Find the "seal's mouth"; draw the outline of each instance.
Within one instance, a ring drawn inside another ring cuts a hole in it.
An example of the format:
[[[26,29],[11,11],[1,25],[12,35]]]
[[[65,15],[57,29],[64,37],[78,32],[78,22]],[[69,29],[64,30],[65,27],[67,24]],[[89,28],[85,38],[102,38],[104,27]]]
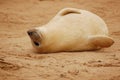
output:
[[[40,37],[36,29],[32,29],[27,31],[28,34],[35,46],[40,46]]]

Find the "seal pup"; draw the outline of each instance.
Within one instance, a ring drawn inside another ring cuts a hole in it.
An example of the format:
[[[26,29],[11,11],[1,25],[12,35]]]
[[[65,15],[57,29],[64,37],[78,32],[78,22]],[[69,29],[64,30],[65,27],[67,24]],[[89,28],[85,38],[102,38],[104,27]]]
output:
[[[70,51],[82,51],[91,50],[95,50],[107,47],[110,47],[114,42],[112,38],[110,37],[109,36],[108,30],[106,25],[104,21],[100,17],[93,13],[88,11],[74,8],[65,8],[60,11],[59,11],[55,17],[46,24],[40,27],[36,27],[35,29],[31,29],[27,31],[27,32],[31,39],[31,41],[35,49],[40,52],[53,52]]]

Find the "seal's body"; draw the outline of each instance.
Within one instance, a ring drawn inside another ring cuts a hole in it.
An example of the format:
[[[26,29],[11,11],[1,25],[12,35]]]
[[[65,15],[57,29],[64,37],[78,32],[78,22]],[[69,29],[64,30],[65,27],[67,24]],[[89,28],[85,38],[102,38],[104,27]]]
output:
[[[33,46],[40,52],[52,52],[69,51],[76,51],[93,50],[100,49],[102,48],[111,46],[114,42],[109,36],[108,38],[108,31],[107,27],[105,23],[101,18],[94,14],[88,11],[72,8],[64,8],[66,9],[62,9],[48,24],[41,26],[43,27],[38,27],[34,29],[28,31],[29,36],[30,35],[32,42]]]

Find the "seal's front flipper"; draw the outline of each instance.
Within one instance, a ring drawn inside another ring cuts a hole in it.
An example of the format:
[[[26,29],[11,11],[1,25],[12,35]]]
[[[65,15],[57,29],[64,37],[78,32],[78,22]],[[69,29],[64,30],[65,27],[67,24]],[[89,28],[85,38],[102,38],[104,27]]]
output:
[[[107,36],[103,35],[93,35],[95,36],[90,36],[89,39],[90,43],[91,43],[96,46],[103,48],[104,47],[109,47],[114,43],[113,39]]]
[[[79,9],[71,8],[65,8],[61,10],[58,14],[58,15],[63,16],[64,16],[71,13],[77,14],[81,14]]]

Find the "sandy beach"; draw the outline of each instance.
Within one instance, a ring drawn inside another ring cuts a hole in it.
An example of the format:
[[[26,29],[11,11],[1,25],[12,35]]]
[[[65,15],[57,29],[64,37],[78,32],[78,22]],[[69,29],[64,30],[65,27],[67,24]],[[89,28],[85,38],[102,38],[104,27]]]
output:
[[[120,80],[120,1],[118,0],[0,0],[0,80]],[[45,54],[36,52],[32,46],[31,43],[30,39],[26,32],[29,29],[45,24],[51,19],[55,16],[58,11],[66,7],[70,7],[82,9],[90,11],[100,16],[106,23],[108,27],[110,36],[115,40],[115,43],[110,47],[95,51],[73,52],[69,52],[49,53]]]

